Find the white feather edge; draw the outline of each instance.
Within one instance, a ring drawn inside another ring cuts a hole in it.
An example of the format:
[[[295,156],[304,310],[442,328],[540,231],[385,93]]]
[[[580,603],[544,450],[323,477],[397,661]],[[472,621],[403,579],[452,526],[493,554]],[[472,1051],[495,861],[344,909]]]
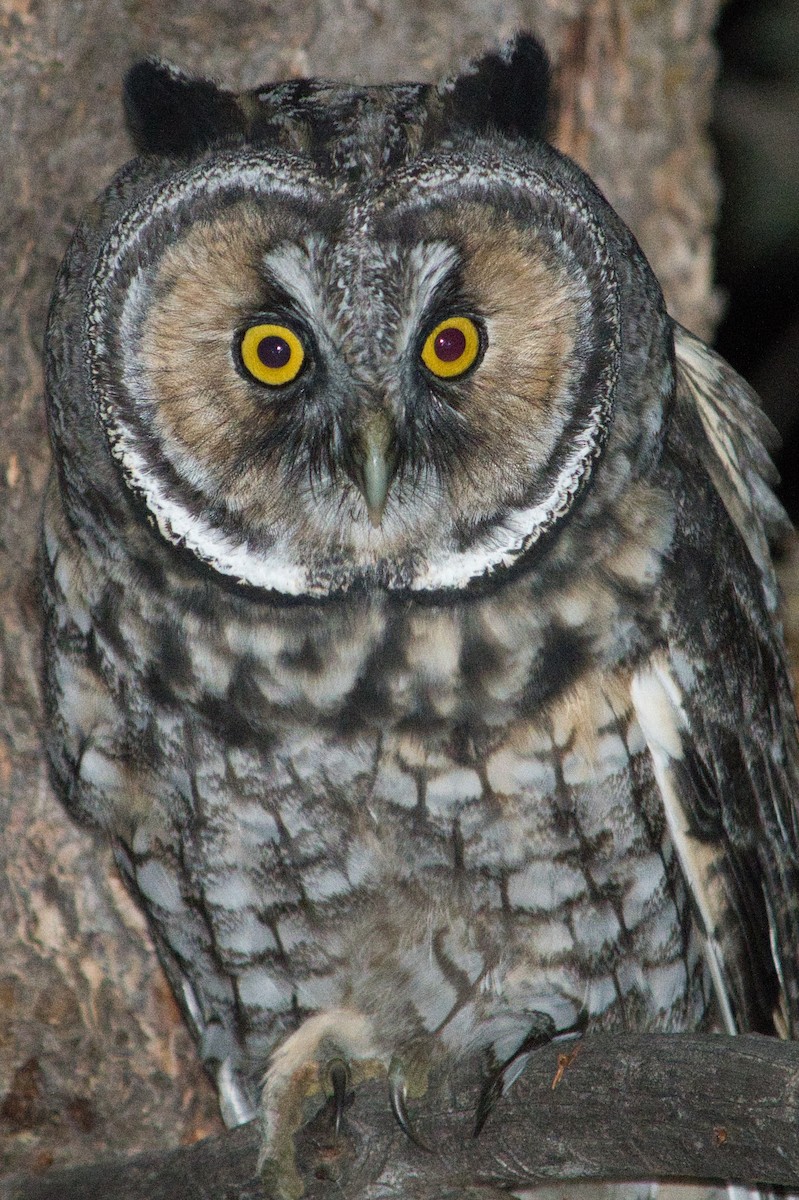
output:
[[[689,825],[672,768],[673,763],[683,759],[682,734],[687,725],[678,685],[665,662],[654,660],[634,675],[631,684],[632,702],[649,751],[669,830],[683,876],[693,898],[695,910],[699,918],[706,959],[725,1030],[731,1035],[738,1032],[729,991],[726,985],[721,948],[715,934],[716,922],[708,884],[711,864],[717,856],[689,833]]]
[[[216,1083],[219,1095],[220,1111],[226,1127],[230,1129],[246,1123],[256,1116],[256,1108],[243,1090],[236,1071],[228,1057],[220,1065],[216,1075]]]

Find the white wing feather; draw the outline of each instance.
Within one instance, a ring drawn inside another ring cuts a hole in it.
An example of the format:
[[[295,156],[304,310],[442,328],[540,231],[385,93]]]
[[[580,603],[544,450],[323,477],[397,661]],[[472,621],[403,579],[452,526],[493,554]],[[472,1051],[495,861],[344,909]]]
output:
[[[725,975],[723,954],[716,935],[716,906],[714,902],[713,870],[720,853],[692,836],[673,769],[674,764],[682,759],[682,736],[687,726],[678,686],[665,660],[653,660],[633,677],[631,691],[635,712],[648,747],[669,830],[683,876],[691,894],[719,1009],[726,1032],[733,1034],[739,1032]]]

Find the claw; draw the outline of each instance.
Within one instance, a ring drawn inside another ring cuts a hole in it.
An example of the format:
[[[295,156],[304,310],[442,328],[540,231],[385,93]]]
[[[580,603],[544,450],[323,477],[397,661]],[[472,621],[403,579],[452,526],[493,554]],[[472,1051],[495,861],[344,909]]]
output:
[[[340,1058],[334,1058],[328,1065],[328,1074],[332,1085],[334,1105],[334,1137],[338,1138],[347,1095],[350,1083],[350,1071],[345,1061]]]
[[[390,1064],[388,1075],[390,1105],[396,1121],[409,1140],[422,1150],[432,1153],[432,1147],[418,1134],[410,1120],[407,1109],[407,1087],[402,1065],[398,1059],[394,1058]]]
[[[472,1134],[473,1138],[477,1138],[481,1133],[487,1119],[497,1102],[503,1094],[503,1082],[504,1068],[499,1068],[486,1078],[483,1084],[475,1113],[475,1121]]]
[[[533,1051],[523,1046],[504,1064],[489,1076],[483,1086],[475,1112],[475,1122],[472,1135],[475,1139],[481,1132],[488,1117],[496,1104],[523,1072]]]
[[[587,1010],[581,1010],[572,1026],[555,1032],[554,1029],[539,1030],[531,1034],[508,1060],[488,1076],[484,1082],[475,1112],[475,1122],[472,1136],[476,1138],[480,1135],[488,1117],[499,1099],[503,1096],[525,1069],[533,1050],[541,1046],[581,1036],[585,1029],[588,1018]]]

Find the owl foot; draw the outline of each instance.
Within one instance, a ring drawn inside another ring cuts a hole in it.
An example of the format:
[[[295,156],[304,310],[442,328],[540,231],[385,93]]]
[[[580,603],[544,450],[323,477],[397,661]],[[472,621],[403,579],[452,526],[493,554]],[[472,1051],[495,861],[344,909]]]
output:
[[[311,1017],[278,1047],[271,1058],[263,1084],[261,1111],[263,1137],[259,1168],[268,1195],[275,1200],[299,1200],[305,1190],[295,1162],[294,1136],[331,1098],[333,1105],[333,1132],[338,1137],[348,1096],[352,1088],[365,1081],[383,1075],[388,1077],[390,1105],[398,1123],[410,1140],[422,1148],[430,1149],[414,1128],[407,1111],[407,1098],[423,1095],[427,1084],[427,1069],[423,1054],[391,1058],[379,1048],[371,1020],[353,1009],[337,1009]]]

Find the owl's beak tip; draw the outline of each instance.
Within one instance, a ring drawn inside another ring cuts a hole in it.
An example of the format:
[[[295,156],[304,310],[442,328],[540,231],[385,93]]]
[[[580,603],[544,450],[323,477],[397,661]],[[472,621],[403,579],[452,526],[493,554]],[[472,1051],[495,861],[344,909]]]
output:
[[[363,469],[363,493],[371,526],[376,528],[380,527],[385,509],[390,482],[390,475],[385,457],[378,453],[370,453],[366,459]]]
[[[387,421],[373,418],[363,432],[362,439],[363,456],[360,475],[359,486],[365,501],[370,524],[376,529],[381,526],[390,487],[395,471],[395,458],[392,448],[391,428]]]

